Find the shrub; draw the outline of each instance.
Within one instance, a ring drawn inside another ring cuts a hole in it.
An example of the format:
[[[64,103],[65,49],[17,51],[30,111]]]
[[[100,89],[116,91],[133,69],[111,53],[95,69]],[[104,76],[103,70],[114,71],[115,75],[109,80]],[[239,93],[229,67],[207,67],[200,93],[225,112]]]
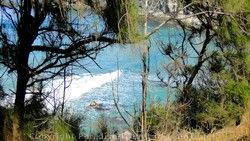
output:
[[[205,87],[203,88],[191,88],[189,92],[189,96],[190,102],[186,107],[185,111],[183,115],[183,126],[191,127],[192,128],[201,129],[207,133],[211,132],[217,129],[220,129],[227,125],[236,125],[240,123],[240,120],[250,96],[250,87],[248,83],[244,81],[240,82],[237,82],[231,79],[229,79],[226,84],[222,87],[216,90],[210,90]]]
[[[147,125],[148,135],[153,138],[156,134],[158,131],[171,132],[176,129],[178,117],[177,119],[175,114],[173,110],[169,109],[166,108],[164,104],[151,103],[149,108],[147,110],[146,123]],[[140,134],[140,129],[141,129],[139,121],[141,120],[141,116],[139,116],[136,119],[135,123],[134,121],[134,129],[135,131],[139,131],[138,134]]]
[[[78,115],[66,114],[64,117],[64,121],[68,124],[70,129],[76,140],[77,141],[83,141],[85,140],[84,131],[81,130],[80,126],[85,118],[82,116]]]

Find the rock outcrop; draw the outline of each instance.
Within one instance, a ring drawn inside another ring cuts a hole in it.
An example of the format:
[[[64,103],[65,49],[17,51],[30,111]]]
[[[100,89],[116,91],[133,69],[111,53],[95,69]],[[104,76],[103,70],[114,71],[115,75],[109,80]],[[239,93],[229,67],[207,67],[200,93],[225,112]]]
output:
[[[178,5],[177,0],[148,0],[148,8],[149,12],[154,12],[152,11],[157,12],[168,13],[172,13],[177,11]],[[145,0],[139,0],[138,4],[140,5],[138,6],[144,9],[145,9]]]

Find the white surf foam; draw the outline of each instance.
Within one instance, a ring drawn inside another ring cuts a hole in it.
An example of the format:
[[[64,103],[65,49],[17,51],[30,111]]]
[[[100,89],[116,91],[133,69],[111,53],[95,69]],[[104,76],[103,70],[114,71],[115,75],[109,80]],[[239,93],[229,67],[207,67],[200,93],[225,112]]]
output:
[[[65,91],[66,95],[65,96],[65,100],[69,101],[70,100],[80,98],[81,95],[85,93],[90,92],[92,89],[100,87],[105,84],[113,81],[118,78],[121,74],[122,72],[119,70],[109,73],[95,75],[91,76],[90,74],[80,75],[75,75],[66,79],[66,86],[68,86],[66,90]],[[63,86],[64,79],[57,79],[48,84],[45,89],[46,92],[52,92],[51,96],[53,93],[57,101],[62,101],[63,95],[64,84]]]

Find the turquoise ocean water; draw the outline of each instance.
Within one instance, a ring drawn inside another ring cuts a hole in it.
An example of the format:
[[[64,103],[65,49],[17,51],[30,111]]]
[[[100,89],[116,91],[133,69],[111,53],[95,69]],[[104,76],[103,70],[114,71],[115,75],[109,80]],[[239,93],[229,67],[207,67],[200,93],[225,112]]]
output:
[[[66,90],[66,110],[72,114],[82,116],[86,119],[82,125],[83,129],[88,132],[95,130],[94,127],[97,123],[98,119],[103,115],[108,118],[111,125],[115,124],[118,125],[124,125],[124,123],[121,119],[114,105],[114,98],[119,99],[118,104],[121,111],[127,120],[132,122],[132,118],[128,113],[133,115],[135,110],[140,111],[141,97],[142,97],[141,76],[142,64],[140,56],[140,48],[136,45],[123,45],[115,44],[101,51],[97,56],[96,61],[100,67],[100,68],[94,63],[89,60],[85,60],[87,65],[86,67],[90,72],[83,69],[75,69],[71,71],[73,75],[67,78],[67,84],[72,83]],[[163,71],[161,65],[169,61],[159,52],[159,41],[167,42],[171,41],[176,42],[182,38],[177,34],[181,34],[181,31],[173,25],[165,25],[157,32],[151,36],[149,44],[151,45],[150,52],[150,72],[149,77],[148,100],[148,106],[150,102],[165,103],[167,95],[167,88],[162,86],[155,73],[159,70]],[[57,77],[55,80],[48,82],[45,91],[51,91],[52,85],[57,88],[54,93],[58,101],[62,101],[62,85],[63,79]],[[7,75],[2,77],[2,82],[6,90],[14,90],[15,84],[15,76]],[[160,23],[154,20],[149,20],[148,29],[150,31]],[[36,52],[30,55],[30,63],[34,58],[38,59],[43,56]],[[102,104],[102,110],[90,106],[93,101]],[[94,21],[98,18],[97,17],[93,17],[87,20]],[[39,44],[39,39],[34,42],[34,44]],[[48,107],[52,108],[53,106],[48,103]],[[1,69],[1,73],[5,71],[5,69]],[[123,128],[126,126],[120,126]]]
[[[103,114],[108,119],[107,122],[112,126],[120,125],[122,129],[126,128],[114,104],[114,98],[120,97],[118,104],[124,116],[128,121],[132,122],[132,117],[127,112],[133,115],[136,109],[138,115],[140,108],[142,93],[141,78],[142,64],[140,56],[140,50],[138,46],[132,45],[121,46],[117,44],[103,50],[97,57],[97,63],[101,66],[101,70],[94,64],[88,67],[92,74],[92,77],[88,72],[81,73],[79,69],[77,78],[72,81],[72,96],[68,102],[69,111],[73,113],[85,116],[87,120],[82,125],[85,130],[92,131],[100,118]],[[167,87],[163,87],[156,74],[158,70],[162,71],[162,64],[168,62],[167,58],[160,53],[159,48],[159,39],[165,42],[169,42],[168,38],[170,34],[176,34],[180,32],[178,28],[174,28],[173,25],[166,25],[150,38],[151,43],[150,54],[150,67],[148,97],[148,105],[152,102],[165,104],[168,93]],[[92,101],[103,104],[103,108],[102,110],[89,106]],[[157,21],[149,21],[149,31],[159,24]],[[177,40],[178,36],[171,39],[173,40]],[[173,99],[174,95],[171,96]]]

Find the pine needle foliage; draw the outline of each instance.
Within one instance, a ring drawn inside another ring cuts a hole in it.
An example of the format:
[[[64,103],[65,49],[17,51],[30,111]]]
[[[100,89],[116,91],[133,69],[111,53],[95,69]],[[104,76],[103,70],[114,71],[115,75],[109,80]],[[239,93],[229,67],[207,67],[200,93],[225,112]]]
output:
[[[221,6],[223,10],[222,12],[224,12],[230,16],[219,15],[219,23],[218,30],[217,34],[218,34],[223,43],[228,45],[229,42],[232,46],[232,44],[238,47],[244,47],[247,43],[249,41],[250,35],[249,33],[250,29],[250,25],[249,21],[250,17],[250,11],[249,7],[250,5],[250,1],[248,0],[237,1],[233,0],[223,0]],[[234,5],[233,7],[231,6]]]
[[[137,5],[137,1],[129,0],[106,0],[107,5],[104,11],[104,19],[106,22],[107,30],[109,30],[109,32],[115,33],[118,39],[121,43],[130,42],[134,43],[139,41],[139,18]]]

